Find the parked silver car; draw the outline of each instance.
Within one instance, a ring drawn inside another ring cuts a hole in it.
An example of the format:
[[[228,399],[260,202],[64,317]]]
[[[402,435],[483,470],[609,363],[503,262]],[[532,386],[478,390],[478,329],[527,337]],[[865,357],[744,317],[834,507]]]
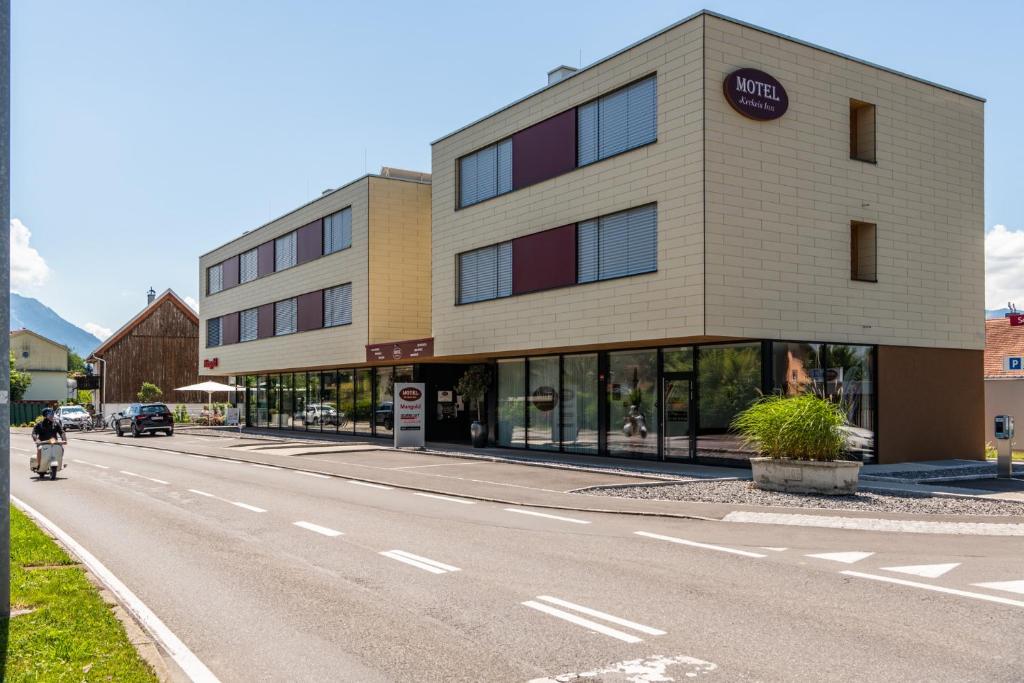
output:
[[[87,411],[81,406],[77,405],[71,405],[67,406],[60,406],[57,410],[57,419],[65,430],[72,428],[82,430],[91,427],[91,417]]]

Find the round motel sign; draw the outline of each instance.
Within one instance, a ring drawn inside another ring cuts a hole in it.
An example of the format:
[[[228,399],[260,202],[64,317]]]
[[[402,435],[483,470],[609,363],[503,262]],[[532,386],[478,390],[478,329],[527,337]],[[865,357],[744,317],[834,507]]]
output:
[[[732,72],[726,78],[723,85],[726,99],[737,112],[749,118],[762,121],[777,119],[786,113],[788,106],[788,95],[780,82],[765,72],[751,68],[743,68]]]

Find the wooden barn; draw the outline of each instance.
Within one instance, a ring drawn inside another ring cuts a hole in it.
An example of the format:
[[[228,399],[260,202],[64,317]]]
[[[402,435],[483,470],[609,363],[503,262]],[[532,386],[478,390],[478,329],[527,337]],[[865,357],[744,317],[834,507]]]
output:
[[[98,409],[108,415],[138,401],[137,394],[144,382],[150,382],[158,386],[163,392],[162,400],[172,408],[177,404],[196,405],[204,403],[207,399],[206,394],[199,392],[177,392],[174,388],[198,383],[198,342],[199,330],[197,313],[172,290],[168,289],[157,297],[152,289],[148,294],[148,305],[100,345],[90,356],[97,373],[103,376],[103,389],[98,398],[107,404]]]

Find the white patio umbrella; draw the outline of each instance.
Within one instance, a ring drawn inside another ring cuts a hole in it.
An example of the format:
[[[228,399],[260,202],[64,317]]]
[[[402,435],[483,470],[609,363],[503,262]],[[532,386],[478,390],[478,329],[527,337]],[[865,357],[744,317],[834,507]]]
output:
[[[244,388],[212,381],[207,381],[196,384],[178,388],[174,391],[200,391],[208,393],[208,401],[212,412],[212,393],[227,392],[232,392]]]

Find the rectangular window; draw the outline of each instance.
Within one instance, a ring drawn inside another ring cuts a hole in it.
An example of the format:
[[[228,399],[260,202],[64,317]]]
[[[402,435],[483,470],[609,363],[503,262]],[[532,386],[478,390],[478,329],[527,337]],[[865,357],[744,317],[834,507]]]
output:
[[[860,281],[877,282],[877,230],[875,224],[851,221],[851,279]]]
[[[526,447],[526,425],[525,418],[527,401],[525,375],[525,360],[521,359],[498,360],[497,414],[497,443],[502,446],[511,447]]]
[[[577,264],[578,282],[583,283],[657,271],[657,204],[649,204],[644,206],[579,223],[577,230]]]
[[[275,254],[275,271],[281,271],[296,265],[296,234],[294,231],[276,239],[274,248]]]
[[[463,157],[459,161],[460,193],[459,207],[465,207],[508,192],[512,191],[512,139],[507,139]]]
[[[285,300],[274,303],[275,324],[274,331],[275,336],[290,334],[296,332],[297,322],[297,311],[296,298]]]
[[[657,137],[657,76],[653,75],[577,108],[577,166],[583,166],[655,141]]]
[[[218,317],[219,318],[212,318],[207,321],[207,348],[221,346],[222,340],[222,319]]]
[[[251,341],[257,339],[258,333],[258,308],[252,308],[240,312],[240,318],[239,341],[242,342]]]
[[[598,365],[597,354],[564,355],[560,407],[562,445],[566,452],[596,454],[598,450]]]
[[[873,163],[876,162],[876,109],[875,105],[860,101],[851,99],[850,104],[850,158]]]
[[[207,273],[207,294],[210,295],[217,293],[223,290],[223,264],[217,264],[217,265],[209,267]]]
[[[512,245],[510,241],[460,254],[458,258],[458,303],[463,304],[510,296],[512,292]]]
[[[244,252],[240,256],[240,260],[239,283],[245,283],[256,279],[258,275],[258,249],[254,249]]]
[[[352,243],[352,219],[351,206],[324,218],[323,223],[323,250],[324,256],[350,247]]]
[[[329,327],[352,324],[352,299],[351,282],[342,285],[324,290],[324,327]]]

